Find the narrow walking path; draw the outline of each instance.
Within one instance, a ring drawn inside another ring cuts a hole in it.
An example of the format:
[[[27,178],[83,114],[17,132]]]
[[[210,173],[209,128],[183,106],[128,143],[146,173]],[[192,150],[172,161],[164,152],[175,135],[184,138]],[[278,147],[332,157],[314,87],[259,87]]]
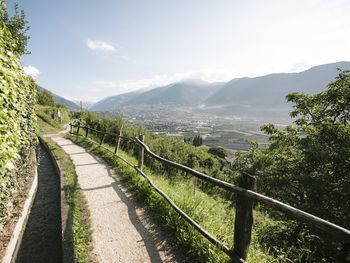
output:
[[[152,224],[146,212],[135,203],[130,195],[122,185],[117,175],[98,158],[89,153],[83,148],[57,134],[50,136],[70,157],[75,165],[79,184],[87,200],[91,215],[93,231],[93,253],[99,262],[123,262],[127,263],[138,262],[178,262],[178,261],[167,244],[165,236],[156,225]]]

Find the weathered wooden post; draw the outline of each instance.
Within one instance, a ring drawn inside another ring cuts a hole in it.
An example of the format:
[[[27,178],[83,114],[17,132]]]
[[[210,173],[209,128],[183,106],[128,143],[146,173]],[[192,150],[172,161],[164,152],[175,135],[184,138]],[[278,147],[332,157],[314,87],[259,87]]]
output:
[[[101,138],[99,146],[100,145],[101,146],[102,145],[106,134],[106,130],[105,130]]]
[[[82,101],[80,101],[80,123],[82,123],[83,114],[83,110]]]
[[[80,125],[79,123],[77,127],[77,132],[76,134],[78,137],[79,133]]]
[[[143,166],[144,160],[144,149],[142,145],[140,145],[139,154],[138,163],[138,167],[141,171]],[[144,135],[140,135],[139,140],[140,138],[140,141],[144,142]]]
[[[232,258],[232,262],[236,263],[241,262],[246,262],[247,257],[250,243],[251,241],[251,235],[253,223],[253,200],[237,193],[236,208],[235,216],[234,237],[234,248],[233,250],[234,254]],[[256,178],[245,173],[241,173],[239,179],[239,186],[248,190],[256,191]]]
[[[70,124],[70,133],[73,133],[73,126],[70,122],[69,126]]]
[[[88,136],[89,131],[89,127],[90,126],[86,125],[86,129],[85,138],[89,137]]]
[[[122,133],[122,126],[119,131],[119,134],[116,135],[116,144],[114,152],[117,156],[118,154],[120,145]]]

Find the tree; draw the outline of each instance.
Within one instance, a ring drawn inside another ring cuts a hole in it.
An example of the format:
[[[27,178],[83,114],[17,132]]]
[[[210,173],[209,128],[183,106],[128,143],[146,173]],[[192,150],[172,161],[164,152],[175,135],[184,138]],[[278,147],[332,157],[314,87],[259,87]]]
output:
[[[262,129],[269,137],[270,145],[261,150],[255,142],[247,153],[240,153],[237,157],[236,168],[255,175],[261,175],[258,186],[260,191],[270,196],[349,229],[350,225],[350,111],[350,76],[349,71],[340,71],[334,82],[330,83],[325,91],[314,95],[308,95],[301,93],[292,93],[287,96],[287,100],[294,103],[294,109],[290,115],[295,119],[294,124],[281,130],[272,124],[265,125]],[[339,253],[341,246],[319,241],[316,237],[315,242],[315,256],[324,257],[331,261],[336,260],[333,255]],[[298,225],[293,232],[300,234],[304,231],[308,231],[304,226]]]
[[[202,137],[199,135],[198,135],[194,137],[193,142],[192,144],[197,147],[201,146],[202,144]]]
[[[4,0],[0,0],[0,20],[5,23],[5,24],[12,34],[12,35],[15,40],[15,45],[13,48],[13,52],[17,53],[20,56],[26,54],[30,54],[27,48],[28,40],[31,38],[27,34],[30,28],[28,24],[24,10],[20,10],[17,1],[14,5],[14,14],[11,18],[9,15]]]

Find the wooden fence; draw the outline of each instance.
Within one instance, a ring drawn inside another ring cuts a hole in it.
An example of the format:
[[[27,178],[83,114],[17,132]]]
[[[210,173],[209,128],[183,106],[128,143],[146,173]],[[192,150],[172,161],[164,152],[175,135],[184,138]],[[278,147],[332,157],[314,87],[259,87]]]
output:
[[[166,159],[152,152],[144,142],[144,135],[135,138],[123,136],[121,130],[117,134],[104,132],[93,129],[86,126],[74,125],[70,124],[70,132],[73,133],[73,127],[77,128],[76,134],[78,137],[80,128],[85,129],[85,137],[87,138],[90,131],[102,134],[99,146],[103,147],[103,141],[106,135],[110,135],[115,136],[116,140],[114,155],[122,160],[132,167],[147,180],[150,185],[162,196],[177,213],[203,235],[210,242],[229,256],[233,262],[246,262],[250,243],[253,223],[253,205],[254,201],[258,201],[269,207],[282,212],[292,218],[305,223],[316,229],[329,235],[335,240],[342,242],[346,244],[350,244],[350,231],[335,224],[266,196],[256,192],[256,178],[246,173],[240,173],[238,186],[212,177],[183,165]],[[232,249],[223,244],[204,229],[183,211],[163,192],[158,188],[142,170],[145,153],[162,163],[169,165],[216,186],[237,194],[234,227],[234,247]],[[135,166],[117,154],[122,140],[129,140],[139,145],[138,165]],[[106,150],[110,151],[108,148],[104,147]]]

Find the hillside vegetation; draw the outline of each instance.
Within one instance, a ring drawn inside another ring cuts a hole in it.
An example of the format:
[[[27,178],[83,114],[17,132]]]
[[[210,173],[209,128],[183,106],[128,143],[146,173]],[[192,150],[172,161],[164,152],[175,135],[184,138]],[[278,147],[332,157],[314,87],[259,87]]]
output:
[[[270,124],[261,129],[270,136],[270,145],[262,149],[254,143],[248,153],[239,153],[233,171],[228,167],[222,158],[170,137],[154,135],[142,127],[124,123],[120,115],[112,119],[107,117],[101,118],[95,113],[88,112],[83,115],[84,124],[94,129],[116,133],[122,128],[123,136],[134,137],[144,133],[146,144],[157,154],[168,159],[185,165],[225,181],[236,183],[238,170],[258,176],[258,191],[344,227],[349,229],[350,171],[350,130],[349,126],[350,116],[350,74],[346,71],[341,71],[335,81],[328,85],[326,91],[313,95],[307,95],[300,93],[293,93],[287,96],[288,100],[294,103],[294,110],[290,115],[296,119],[293,125],[281,130]],[[254,236],[259,247],[283,262],[321,262],[346,260],[349,255],[349,247],[339,242],[331,241],[330,237],[314,230],[308,225],[292,220],[280,213],[272,211],[261,206],[257,206],[256,215],[267,212],[269,220],[267,224],[255,225]],[[169,185],[165,187],[170,195],[175,195],[179,189],[176,185],[192,183],[187,175],[146,156],[145,164],[158,183],[163,184],[160,180],[169,180]],[[233,201],[232,196],[206,183],[202,183],[195,186],[202,192],[229,202]],[[121,148],[132,157],[137,158],[139,147],[128,140],[122,140]],[[106,136],[104,142],[115,145],[115,136]],[[97,141],[101,139],[102,133],[93,133],[89,135]],[[207,213],[205,217],[208,221],[219,215]],[[184,210],[196,209],[191,205]],[[224,242],[224,237],[220,236]]]
[[[45,90],[38,88],[37,95],[37,99],[38,103],[37,107],[36,114],[38,118],[38,133],[40,134],[57,132],[63,129],[64,125],[68,123],[70,119],[70,113],[66,106],[56,103],[52,94]],[[58,110],[60,113],[60,118],[58,115]]]
[[[152,212],[153,217],[171,236],[172,245],[178,248],[186,259],[186,262],[230,262],[230,258],[210,243],[178,215],[149,185],[142,177],[138,176],[135,170],[111,154],[113,147],[107,144],[102,145],[111,151],[99,147],[91,141],[94,139],[96,144],[98,140],[94,135],[89,136],[90,139],[86,140],[69,134],[68,138],[87,148],[104,159],[110,165],[116,169],[119,175],[127,185],[135,198]],[[201,188],[201,182],[191,179],[188,177],[176,176],[170,177],[165,173],[155,171],[146,166],[143,170],[159,188],[160,188],[184,211],[202,226],[225,244],[232,247],[233,239],[233,232],[235,211],[230,200],[211,194],[206,193]],[[271,256],[266,249],[261,248],[254,233],[249,258],[249,262],[257,263],[264,262],[279,262],[278,257]],[[256,212],[256,225],[257,229],[263,230],[265,226],[271,224],[271,220],[264,213]],[[137,159],[129,154],[121,150],[120,155],[130,163],[137,165]],[[286,252],[281,256],[286,258]],[[85,134],[81,131],[81,135]]]

